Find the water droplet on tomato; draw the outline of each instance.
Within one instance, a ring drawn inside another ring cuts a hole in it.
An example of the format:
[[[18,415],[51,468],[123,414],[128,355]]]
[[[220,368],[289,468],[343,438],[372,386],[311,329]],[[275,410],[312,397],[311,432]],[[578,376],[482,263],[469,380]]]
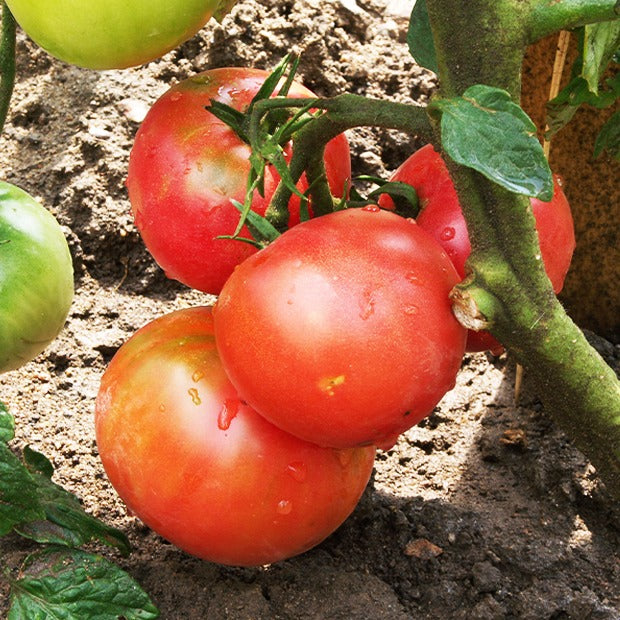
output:
[[[287,466],[287,473],[296,481],[301,483],[306,481],[307,475],[307,468],[306,464],[300,461],[296,461],[291,463]]]
[[[318,385],[319,389],[323,392],[330,396],[334,396],[335,392],[335,388],[345,383],[346,378],[345,375],[340,375],[333,377],[324,377],[319,380]]]
[[[194,382],[198,382],[204,377],[204,373],[202,371],[198,370],[197,370],[193,373],[192,377],[192,381]]]
[[[159,406],[159,410],[162,412],[164,412],[166,409],[165,405],[162,402]]]
[[[201,404],[201,400],[197,389],[195,388],[191,388],[187,391],[190,396],[194,405],[199,405]]]
[[[181,99],[182,97],[182,93],[177,91],[171,93],[169,98],[170,98],[171,101],[175,102]]]
[[[292,501],[288,500],[281,500],[278,504],[276,508],[276,512],[281,515],[287,515],[291,513],[293,508]]]
[[[360,311],[359,315],[362,320],[366,320],[374,314],[375,308],[375,301],[374,292],[369,290],[365,290],[362,298],[360,301]]]
[[[455,236],[456,232],[454,227],[445,227],[440,234],[440,239],[446,241],[453,239]]]
[[[362,211],[364,211],[372,213],[376,213],[380,211],[381,210],[380,207],[373,205],[369,205],[362,207]]]
[[[415,272],[411,271],[408,271],[405,277],[408,281],[413,284],[417,284],[419,282],[419,278]]]
[[[220,430],[228,430],[233,420],[239,412],[240,402],[238,399],[226,399],[219,414],[217,423]]]
[[[405,307],[404,310],[405,314],[409,315],[413,315],[417,314],[419,310],[418,306],[412,304]]]

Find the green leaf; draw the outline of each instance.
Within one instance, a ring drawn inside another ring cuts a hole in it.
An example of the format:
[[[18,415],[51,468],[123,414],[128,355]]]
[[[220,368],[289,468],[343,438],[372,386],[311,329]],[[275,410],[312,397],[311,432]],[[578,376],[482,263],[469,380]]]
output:
[[[595,142],[594,149],[594,157],[598,157],[606,149],[610,156],[620,162],[620,109],[613,114],[603,126],[600,131]]]
[[[88,619],[105,620],[117,620],[121,617],[127,620],[149,620],[159,617],[159,611],[134,579],[120,568],[102,557],[77,550],[69,550],[52,547],[32,555],[27,559],[20,578],[11,582],[10,608],[7,620],[43,619],[82,620]]]
[[[583,58],[582,76],[586,81],[592,93],[597,94],[602,77],[609,63],[620,45],[620,20],[609,21],[586,25],[584,29]]]
[[[467,89],[462,97],[434,101],[430,107],[441,110],[441,139],[444,150],[455,162],[473,169],[512,192],[549,201],[553,195],[553,182],[551,172],[540,143],[537,138],[535,125],[519,105],[512,101],[507,91],[484,85],[474,85]]]
[[[34,474],[40,474],[49,479],[52,477],[54,470],[53,464],[42,454],[34,450],[26,445],[23,451],[24,463],[29,471]]]
[[[571,80],[547,105],[547,130],[546,137],[549,139],[565,126],[572,118],[580,106],[585,104],[601,109],[613,105],[620,96],[620,74],[616,74],[603,83],[602,78],[610,62],[614,60],[620,41],[620,20],[589,25],[578,30],[580,53],[573,66]]]
[[[435,46],[431,27],[426,5],[426,0],[416,0],[411,14],[407,36],[407,41],[410,53],[419,65],[438,74],[438,67]]]
[[[40,518],[24,520],[15,526],[15,531],[21,535],[41,543],[50,543],[78,547],[92,540],[97,540],[109,546],[116,548],[124,555],[128,555],[130,551],[129,541],[123,532],[107,525],[85,512],[78,498],[50,480],[53,470],[51,463],[42,455],[27,447],[24,451],[24,457],[36,486],[37,499],[45,514]]]
[[[14,435],[15,424],[13,416],[9,412],[5,404],[0,401],[0,442],[7,442],[13,439]]]
[[[11,451],[6,443],[0,443],[0,536],[14,531],[23,536],[42,543],[53,543],[71,546],[79,546],[94,539],[116,548],[126,556],[130,551],[129,542],[122,532],[103,523],[86,513],[76,497],[51,481],[53,466],[45,456],[28,447],[24,448],[24,463]],[[4,439],[12,439],[14,422],[4,406],[0,406],[0,436]]]
[[[45,514],[39,502],[36,483],[21,462],[11,451],[6,444],[0,444],[0,535],[4,535],[10,532],[18,524],[28,520],[45,519]]]

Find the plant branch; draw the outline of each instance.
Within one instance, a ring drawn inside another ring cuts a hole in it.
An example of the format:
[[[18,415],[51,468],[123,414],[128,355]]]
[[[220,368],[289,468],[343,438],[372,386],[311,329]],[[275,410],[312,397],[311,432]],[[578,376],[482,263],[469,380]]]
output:
[[[16,69],[15,68],[16,23],[13,16],[5,2],[2,2],[2,22],[0,40],[0,134],[4,126],[8,113],[14,86]]]
[[[472,171],[452,165],[451,174],[460,193],[472,241],[472,254],[468,263],[471,274],[454,292],[457,316],[465,323],[479,321],[501,341],[533,380],[548,412],[592,462],[612,493],[620,497],[620,383],[613,371],[589,344],[581,331],[566,314],[553,292],[540,260],[533,218],[527,200],[509,193]]]
[[[617,19],[620,15],[620,3],[616,0],[537,0],[532,3],[529,15],[525,23],[526,44],[531,44],[542,38],[562,30],[568,30],[593,23]]]
[[[534,220],[528,199],[511,193],[471,170],[446,159],[466,220],[472,248],[467,265],[471,275],[454,290],[457,312],[464,323],[490,330],[526,370],[536,385],[546,410],[592,462],[612,494],[620,498],[620,385],[615,374],[586,340],[581,331],[569,318],[555,296],[542,264]],[[567,15],[572,15],[573,25],[578,25],[577,14],[582,20],[606,13],[613,15],[615,2],[606,2],[607,9],[600,10],[601,1],[543,0],[531,3],[514,0],[472,0],[466,5],[459,0],[426,0],[436,48],[442,96],[458,97],[471,85],[480,82],[519,94],[524,45],[532,34],[533,16],[537,10],[545,25],[539,28],[537,36],[566,26]],[[472,42],[472,31],[478,35]]]
[[[311,107],[324,112],[305,124],[296,134],[294,138],[293,155],[289,165],[290,175],[296,183],[306,170],[310,187],[309,192],[312,197],[315,213],[319,214],[333,211],[333,199],[326,182],[323,163],[323,155],[326,144],[338,135],[349,129],[362,126],[370,126],[403,131],[411,135],[416,135],[429,142],[434,140],[433,128],[424,107],[413,106],[390,101],[373,99],[347,93],[331,98],[314,100]],[[288,221],[288,204],[292,191],[281,182],[265,215],[277,229],[282,230]],[[277,103],[282,106],[297,107],[307,104],[307,100],[299,99],[283,99]],[[260,116],[270,107],[274,105],[274,100],[267,100],[256,105],[255,114]]]

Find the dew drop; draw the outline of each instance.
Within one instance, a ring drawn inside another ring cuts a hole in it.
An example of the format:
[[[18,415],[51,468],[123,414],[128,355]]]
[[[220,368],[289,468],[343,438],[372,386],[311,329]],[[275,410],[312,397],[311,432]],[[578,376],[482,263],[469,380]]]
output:
[[[204,377],[204,373],[202,371],[198,370],[193,373],[192,378],[193,382],[198,382]]]
[[[287,515],[291,513],[293,508],[292,501],[288,500],[281,500],[278,504],[276,508],[276,512],[281,515]]]
[[[360,310],[359,315],[362,320],[366,320],[370,318],[374,313],[375,309],[375,300],[373,291],[365,290],[362,298],[360,301]]]
[[[417,284],[419,282],[419,278],[415,272],[411,271],[409,271],[405,276],[408,281],[413,284]]]
[[[287,473],[296,481],[301,483],[306,481],[307,475],[307,467],[305,463],[300,461],[296,461],[291,463],[287,466]]]
[[[404,310],[405,314],[410,315],[414,315],[418,313],[419,309],[416,305],[409,305],[404,308]]]
[[[335,392],[335,388],[345,383],[346,378],[345,375],[340,375],[333,377],[324,377],[319,380],[318,385],[319,389],[323,392],[330,396],[334,396]]]
[[[170,100],[174,102],[175,102],[181,99],[182,97],[182,93],[177,91],[176,91],[170,94]]]
[[[167,409],[166,408],[164,404],[162,403],[160,403],[159,408],[160,411],[163,412]]]
[[[369,205],[362,207],[361,211],[364,211],[372,213],[376,213],[380,211],[380,207],[373,205]]]
[[[220,430],[228,430],[232,421],[239,412],[240,401],[236,399],[226,399],[219,414],[217,423]]]
[[[453,239],[455,236],[456,232],[454,227],[445,227],[440,234],[440,239],[446,241]]]
[[[191,388],[187,391],[190,396],[194,405],[199,405],[201,404],[201,400],[197,389],[195,388]]]

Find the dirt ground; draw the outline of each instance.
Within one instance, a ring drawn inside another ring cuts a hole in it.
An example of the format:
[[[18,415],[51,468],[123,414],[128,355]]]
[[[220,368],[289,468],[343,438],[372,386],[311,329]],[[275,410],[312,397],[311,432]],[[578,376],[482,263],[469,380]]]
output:
[[[305,620],[410,619],[620,619],[620,509],[606,493],[588,462],[552,424],[527,386],[518,406],[513,401],[514,366],[510,359],[479,354],[466,357],[456,388],[447,395],[430,418],[404,435],[394,448],[378,455],[374,477],[354,514],[333,536],[306,554],[272,566],[253,569],[223,567],[195,559],[178,550],[128,515],[104,476],[94,440],[93,407],[101,374],[117,348],[144,323],[170,310],[211,301],[203,295],[167,280],[145,249],[133,224],[124,183],[132,139],[149,105],[175,81],[209,67],[232,65],[271,67],[292,48],[303,52],[300,74],[307,86],[323,96],[349,92],[423,103],[434,88],[433,76],[418,68],[407,53],[405,38],[410,1],[366,0],[244,0],[221,25],[211,24],[179,49],[146,66],[126,71],[93,72],[72,67],[54,60],[19,35],[17,90],[0,149],[3,177],[39,197],[65,227],[75,264],[76,298],[63,334],[35,362],[0,377],[0,396],[17,420],[17,446],[27,443],[47,455],[58,469],[54,479],[79,496],[90,513],[127,532],[135,550],[127,560],[105,550],[139,581],[168,620]],[[405,135],[368,129],[350,133],[355,173],[386,175],[419,144]],[[14,569],[32,546],[11,535],[0,541],[1,565]],[[7,616],[8,586],[0,577],[0,617]],[[617,368],[620,349],[601,341],[602,350]]]

